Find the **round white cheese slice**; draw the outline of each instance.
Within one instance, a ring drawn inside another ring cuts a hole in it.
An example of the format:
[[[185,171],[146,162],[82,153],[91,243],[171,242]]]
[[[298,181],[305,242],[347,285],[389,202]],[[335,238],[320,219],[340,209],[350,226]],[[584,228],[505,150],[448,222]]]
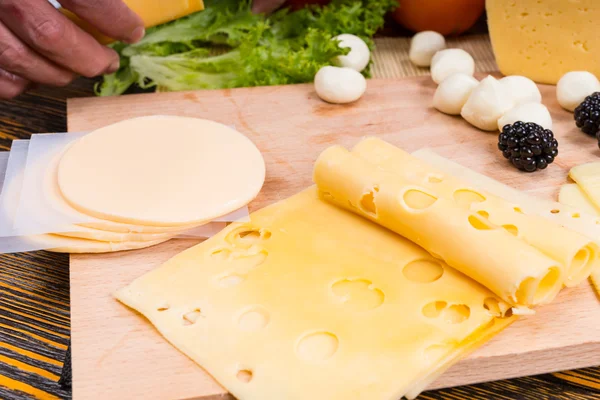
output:
[[[152,116],[126,120],[97,130],[83,137],[71,146],[61,158],[58,169],[58,185],[63,196],[71,206],[82,212],[99,218],[126,223],[159,226],[181,226],[211,220],[229,213],[245,205],[255,198],[264,183],[265,175],[264,159],[254,144],[242,134],[222,124],[202,119],[170,116]]]

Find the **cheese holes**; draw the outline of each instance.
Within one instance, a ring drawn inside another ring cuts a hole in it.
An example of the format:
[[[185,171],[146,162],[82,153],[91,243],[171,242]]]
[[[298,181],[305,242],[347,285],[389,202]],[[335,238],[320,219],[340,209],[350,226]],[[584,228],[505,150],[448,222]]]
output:
[[[503,228],[508,232],[515,236],[518,236],[519,232],[518,228],[515,225],[509,224],[505,225],[502,225],[502,229]]]
[[[582,216],[578,213],[574,213],[570,216],[573,218],[579,218]]]
[[[479,203],[484,201],[487,199],[482,195],[474,190],[466,189],[459,189],[454,192],[453,196],[455,203],[461,207],[468,208],[474,203]]]
[[[534,302],[537,304],[544,302],[556,295],[562,286],[560,283],[561,274],[560,272],[560,268],[554,267],[549,269],[545,276],[541,279],[534,293]]]
[[[524,214],[521,208],[517,207],[514,207],[513,210],[517,213]]]
[[[377,217],[377,208],[375,202],[375,193],[379,192],[379,186],[374,186],[373,188],[362,196],[360,202],[360,207],[362,211],[374,217]]]
[[[490,230],[495,229],[495,226],[490,223],[486,218],[478,214],[473,214],[468,217],[468,221],[470,225],[474,228],[478,230]]]
[[[384,302],[385,296],[381,290],[375,287],[371,281],[364,279],[344,279],[334,283],[331,288],[333,293],[343,305],[349,309],[356,311],[367,311],[378,307]]]
[[[454,304],[449,306],[447,302],[443,301],[435,301],[427,304],[422,308],[422,313],[425,317],[433,319],[436,318],[441,318],[445,323],[456,324],[466,321],[470,316],[470,307],[463,304]]]
[[[560,213],[560,210],[556,209],[552,209],[550,212],[553,214],[557,214]]]
[[[332,357],[337,352],[339,345],[339,341],[336,335],[330,332],[323,331],[321,332],[315,332],[304,335],[297,343],[296,348],[296,353],[299,358],[305,361],[312,362],[317,362],[326,360]]]
[[[439,183],[443,182],[443,176],[438,174],[429,174],[427,177],[427,182],[432,183]]]
[[[197,308],[183,315],[183,325],[186,326],[192,325],[196,323],[201,316],[202,316],[200,308]]]
[[[425,317],[430,318],[438,318],[441,313],[447,306],[447,302],[443,301],[437,301],[426,304],[423,308],[422,312]]]
[[[242,369],[237,372],[236,376],[239,381],[243,383],[247,383],[251,382],[253,378],[253,374],[252,370],[248,369]]]
[[[492,297],[489,297],[484,300],[483,308],[487,310],[489,314],[497,318],[503,318],[511,316],[512,314],[511,308],[506,303],[502,302],[496,298]]]
[[[418,260],[412,261],[405,265],[402,271],[405,278],[406,278],[410,281],[418,283],[429,283],[434,282],[441,278],[444,273],[444,269],[437,260],[429,259]]]
[[[270,318],[269,312],[265,309],[261,307],[256,306],[247,309],[241,312],[239,316],[237,321],[239,329],[243,331],[251,332],[260,330],[267,326],[269,322]]]
[[[255,228],[244,226],[234,230],[227,235],[227,241],[237,246],[244,247],[249,247],[258,244],[271,238],[272,233],[268,230]]]
[[[430,207],[437,201],[437,197],[422,190],[418,189],[410,189],[405,191],[402,197],[403,202],[408,208],[412,210],[421,211],[426,209]]]
[[[219,261],[223,261],[228,260],[231,254],[231,250],[227,249],[217,249],[212,252],[211,255],[212,258]]]
[[[162,303],[157,307],[157,311],[162,312],[166,311],[170,309],[170,305],[167,303]]]

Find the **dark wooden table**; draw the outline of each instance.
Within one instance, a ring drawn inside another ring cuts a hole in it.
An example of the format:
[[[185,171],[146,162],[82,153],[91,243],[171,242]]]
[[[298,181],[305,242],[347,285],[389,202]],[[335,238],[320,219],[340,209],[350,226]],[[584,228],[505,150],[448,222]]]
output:
[[[0,399],[53,398],[72,398],[71,390],[58,384],[68,344],[70,332],[69,303],[69,267],[68,256],[43,252],[0,256]],[[428,392],[422,395],[420,399],[488,400],[493,399],[529,399],[533,400],[554,399],[570,399],[585,400],[600,399],[600,367],[572,371]],[[0,102],[0,151],[10,149],[12,139],[27,139],[32,133],[51,132],[62,132],[66,130],[66,98],[92,96],[93,81],[81,79],[69,87],[60,89],[41,88],[12,101]]]

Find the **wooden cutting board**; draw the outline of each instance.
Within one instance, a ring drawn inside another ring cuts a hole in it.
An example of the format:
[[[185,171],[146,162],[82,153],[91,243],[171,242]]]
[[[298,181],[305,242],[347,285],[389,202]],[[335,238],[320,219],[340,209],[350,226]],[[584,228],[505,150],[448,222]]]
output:
[[[365,97],[353,105],[330,105],[319,100],[311,85],[135,95],[112,98],[73,99],[68,102],[68,126],[70,131],[86,131],[132,117],[156,114],[165,114],[209,118],[235,127],[253,140],[263,153],[267,164],[267,179],[261,194],[250,206],[252,211],[287,197],[310,185],[313,162],[321,151],[332,144],[353,145],[363,136],[376,135],[409,151],[427,147],[434,148],[438,153],[508,184],[546,198],[556,198],[559,185],[566,182],[568,170],[575,165],[597,159],[600,153],[595,140],[577,130],[571,114],[560,109],[556,101],[554,86],[541,86],[544,102],[551,109],[561,156],[548,169],[534,174],[521,173],[509,166],[496,148],[497,134],[478,131],[461,119],[439,113],[430,106],[435,87],[428,77],[397,80],[371,80]],[[73,387],[75,399],[109,398],[114,399],[222,399],[227,393],[198,366],[166,342],[144,318],[114,300],[111,294],[184,249],[194,245],[193,241],[175,240],[147,250],[101,255],[76,255],[71,258],[71,304]],[[453,367],[433,384],[433,389],[590,366],[600,365],[600,303],[588,281],[579,287],[563,291],[553,304],[539,308],[536,315],[522,318],[482,348]],[[169,140],[169,132],[165,132],[165,142]]]

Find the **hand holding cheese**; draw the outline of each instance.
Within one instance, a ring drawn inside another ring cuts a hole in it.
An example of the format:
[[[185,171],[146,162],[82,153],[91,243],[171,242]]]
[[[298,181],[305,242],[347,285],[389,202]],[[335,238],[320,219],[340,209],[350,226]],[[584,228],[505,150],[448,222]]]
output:
[[[3,50],[0,60],[0,98],[12,98],[25,90],[30,82],[59,86],[67,85],[77,75],[92,77],[116,71],[119,67],[119,57],[115,51],[99,44],[92,36],[81,29],[56,9],[46,0],[8,0],[0,2],[0,46]],[[66,0],[61,4],[106,35],[131,43],[138,41],[144,36],[144,25],[142,19],[126,6],[123,1],[103,0],[91,2],[84,0]]]

